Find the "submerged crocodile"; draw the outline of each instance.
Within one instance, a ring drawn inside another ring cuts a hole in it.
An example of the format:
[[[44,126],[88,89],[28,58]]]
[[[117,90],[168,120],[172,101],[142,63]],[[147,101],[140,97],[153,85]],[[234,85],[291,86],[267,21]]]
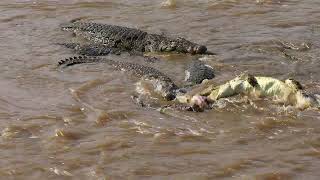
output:
[[[68,47],[74,49],[84,55],[100,55],[106,52],[124,51],[140,53],[147,52],[175,52],[179,53],[202,54],[214,54],[207,51],[206,46],[200,45],[189,41],[185,39],[180,37],[176,38],[171,38],[161,35],[148,33],[144,31],[138,29],[119,26],[95,23],[82,22],[76,21],[61,26],[62,30],[69,31],[88,40],[95,44],[84,45],[76,44],[72,44],[64,43]]]
[[[135,75],[144,79],[151,81],[154,88],[155,92],[159,93],[165,100],[171,100],[175,99],[177,95],[183,93],[185,90],[185,88],[179,88],[169,77],[158,70],[152,67],[147,66],[138,64],[137,63],[123,62],[116,61],[109,59],[101,57],[77,56],[79,57],[73,57],[69,58],[59,61],[59,66],[64,67],[71,66],[76,64],[91,63],[105,63],[119,70],[127,71],[131,72]],[[196,84],[200,82],[205,79],[210,79],[214,77],[212,68],[199,61],[194,61],[186,71],[186,78],[185,80],[189,86],[190,85]]]
[[[59,61],[59,66],[62,67],[71,66],[76,64],[89,63],[94,63],[98,62],[101,63],[105,63],[117,69],[118,70],[127,71],[131,72],[138,77],[140,77],[148,80],[151,81],[152,85],[154,86],[154,90],[161,95],[164,99],[169,100],[171,100],[175,99],[176,95],[179,91],[179,89],[177,85],[167,76],[158,70],[151,67],[138,64],[135,63],[123,62],[116,61],[104,58],[98,57],[79,56],[77,57],[73,57],[69,58]]]

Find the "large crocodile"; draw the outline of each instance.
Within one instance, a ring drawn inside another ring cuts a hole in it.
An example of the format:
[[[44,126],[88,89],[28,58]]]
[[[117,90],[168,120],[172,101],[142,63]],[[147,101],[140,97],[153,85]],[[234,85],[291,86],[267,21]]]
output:
[[[112,66],[118,70],[130,71],[137,76],[148,80],[152,82],[155,91],[161,95],[164,99],[168,100],[172,100],[176,98],[176,95],[184,92],[186,88],[180,88],[166,75],[156,69],[155,68],[135,63],[125,62],[121,62],[101,57],[79,56],[77,57],[73,57],[69,58],[59,61],[59,66],[62,67],[71,66],[76,64],[89,63],[105,63]],[[212,68],[199,61],[194,61],[186,71],[186,81],[188,85],[192,85],[201,82],[205,79],[210,79],[214,77]]]
[[[171,38],[161,35],[148,33],[144,31],[138,29],[125,27],[120,26],[85,22],[75,21],[61,26],[62,30],[74,32],[78,36],[83,37],[91,42],[93,42],[95,47],[91,47],[87,45],[83,46],[79,45],[71,45],[65,44],[66,46],[81,52],[84,56],[85,55],[100,55],[100,51],[105,52],[110,50],[110,48],[119,50],[120,51],[127,51],[140,53],[147,52],[175,52],[179,53],[202,54],[214,54],[207,51],[206,46],[200,45],[189,41],[185,39],[180,37],[176,38]],[[101,49],[98,51],[91,51],[96,48]],[[97,54],[94,52],[98,52]]]
[[[101,63],[105,63],[117,69],[118,70],[129,71],[136,75],[136,76],[141,77],[148,80],[152,82],[155,91],[160,94],[163,98],[167,100],[171,100],[175,99],[177,93],[180,91],[177,85],[167,76],[161,72],[154,68],[134,63],[126,62],[122,62],[111,60],[106,58],[98,57],[79,56],[77,57],[73,57],[69,58],[59,61],[59,66],[62,67],[71,66],[76,64],[89,63],[94,63],[98,62]]]

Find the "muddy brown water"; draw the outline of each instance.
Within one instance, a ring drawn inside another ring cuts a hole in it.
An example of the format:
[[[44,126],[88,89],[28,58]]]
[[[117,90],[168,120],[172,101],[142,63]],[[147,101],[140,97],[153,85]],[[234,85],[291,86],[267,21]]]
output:
[[[258,75],[271,76],[282,79],[293,77],[312,89],[320,89],[320,2],[316,0],[211,0],[206,1],[178,0],[176,7],[160,8],[161,0],[82,1],[78,0],[54,1],[21,1],[1,0],[0,5],[0,73],[0,179],[160,179],[297,179],[319,180],[320,154],[320,120],[319,111],[311,109],[304,111],[272,104],[268,101],[256,101],[250,104],[243,102],[226,102],[212,110],[201,113],[175,112],[171,115],[162,114],[156,110],[137,106],[131,98],[135,91],[135,84],[138,79],[123,72],[117,72],[102,64],[76,66],[63,70],[55,68],[58,61],[74,54],[68,50],[54,43],[71,41],[73,35],[60,31],[59,25],[75,18],[91,21],[139,28],[149,32],[163,33],[172,36],[181,36],[207,46],[211,51],[216,52],[217,56],[204,58],[205,62],[215,68],[217,82],[223,82],[245,71]],[[161,58],[161,62],[147,63],[166,73],[181,85],[185,64],[194,58],[202,58],[185,55],[170,55]],[[125,55],[108,57],[120,60],[127,60],[145,63],[141,57],[131,57]]]

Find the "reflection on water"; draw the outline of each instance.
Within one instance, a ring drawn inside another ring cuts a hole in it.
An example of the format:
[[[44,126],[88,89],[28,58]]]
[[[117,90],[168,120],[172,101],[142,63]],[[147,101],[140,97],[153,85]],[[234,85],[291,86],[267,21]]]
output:
[[[9,179],[197,179],[317,179],[320,153],[319,111],[315,110],[299,111],[293,108],[270,104],[266,101],[257,101],[250,103],[243,101],[223,101],[215,109],[201,113],[175,112],[171,115],[163,114],[156,110],[137,106],[131,97],[135,92],[136,78],[121,72],[116,72],[103,64],[74,66],[68,69],[57,69],[56,65],[59,60],[74,54],[70,51],[55,44],[59,42],[71,41],[73,35],[59,31],[59,25],[75,18],[91,21],[135,27],[146,31],[184,37],[200,44],[207,44],[209,51],[217,52],[218,56],[202,58],[205,62],[215,68],[217,83],[223,82],[245,71],[258,75],[273,76],[282,79],[292,77],[300,81],[309,89],[319,90],[320,84],[319,60],[320,34],[319,18],[320,14],[317,8],[320,4],[317,0],[296,1],[292,0],[213,0],[205,1],[177,0],[174,8],[165,8],[161,6],[162,0],[152,1],[143,0],[97,1],[16,1],[2,0],[0,4],[0,42],[1,62],[0,95],[0,147],[1,153],[0,176]],[[161,57],[161,61],[148,63],[166,73],[181,85],[186,64],[195,57],[185,55]],[[146,63],[141,57],[131,57],[123,55],[109,57],[114,59],[136,61],[140,63]]]

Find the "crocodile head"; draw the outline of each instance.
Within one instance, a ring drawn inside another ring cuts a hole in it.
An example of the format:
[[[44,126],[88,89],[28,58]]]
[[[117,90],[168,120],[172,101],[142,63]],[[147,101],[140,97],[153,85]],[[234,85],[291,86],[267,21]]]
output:
[[[154,87],[155,92],[159,93],[165,100],[170,101],[175,99],[178,92],[178,87],[173,83],[169,81],[164,80],[160,78],[159,79],[155,79],[151,80],[152,83]]]
[[[174,52],[181,53],[200,54],[208,54],[206,46],[196,44],[181,37],[175,38],[177,39],[169,38],[164,36],[153,34],[149,34],[147,42],[145,49],[148,52]]]
[[[178,37],[178,38],[171,41],[171,47],[174,47],[175,51],[178,52],[194,54],[204,54],[208,51],[207,50],[206,46],[200,45],[197,44],[189,41],[181,37]]]

